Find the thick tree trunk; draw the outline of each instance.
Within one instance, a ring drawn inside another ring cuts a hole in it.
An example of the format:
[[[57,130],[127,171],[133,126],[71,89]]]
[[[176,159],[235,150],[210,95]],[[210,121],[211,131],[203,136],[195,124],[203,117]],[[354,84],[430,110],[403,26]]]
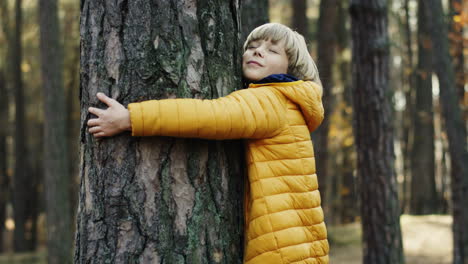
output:
[[[13,45],[12,49],[14,54],[12,58],[13,82],[15,94],[15,172],[13,180],[13,202],[15,227],[14,232],[14,250],[20,252],[30,249],[30,244],[26,237],[26,220],[29,214],[27,205],[30,188],[30,184],[28,172],[28,153],[26,148],[27,144],[27,140],[25,130],[25,108],[21,66],[22,56],[22,47],[21,42],[22,28],[22,13],[21,8],[22,4],[22,0],[16,0],[15,5],[15,33],[13,37]]]
[[[292,25],[293,29],[303,35],[306,40],[306,43],[310,40],[308,32],[309,32],[306,11],[307,13],[307,1],[305,0],[292,0],[292,9],[293,13],[292,18]],[[323,6],[327,6],[327,4],[323,2],[328,2],[331,0],[326,0],[328,1],[321,1],[320,5]],[[321,8],[321,14],[322,12],[322,6]],[[336,2],[334,1],[332,0],[332,2]]]
[[[269,22],[269,4],[268,0],[245,0],[241,2],[241,28],[242,32],[241,43],[245,41],[248,35],[252,30],[261,25]]]
[[[354,131],[358,157],[358,185],[360,189],[364,252],[363,256],[364,264],[391,264],[404,263],[399,216],[400,214],[394,165],[393,129],[390,105],[391,95],[388,84],[389,64],[389,41],[387,27],[387,4],[385,0],[352,0],[350,6],[350,13],[352,22],[353,56],[353,72]]]
[[[448,138],[451,164],[451,178],[453,215],[454,247],[454,264],[468,263],[468,210],[466,206],[468,203],[468,168],[468,154],[466,140],[466,132],[465,125],[462,118],[458,97],[456,91],[455,76],[451,57],[449,51],[447,28],[444,18],[441,0],[429,0],[427,1],[420,1],[427,13],[433,46],[433,56],[435,68],[439,81],[440,87],[440,102],[444,121]]]
[[[325,215],[326,219],[333,220],[332,213],[333,204],[328,204],[331,199],[339,195],[337,192],[332,192],[337,188],[328,188],[328,183],[333,184],[337,178],[329,179],[334,176],[328,174],[327,166],[328,162],[328,143],[329,119],[332,115],[331,111],[333,103],[331,95],[331,90],[333,86],[333,73],[332,68],[335,60],[336,38],[336,27],[338,4],[337,0],[320,1],[320,16],[318,22],[318,40],[317,53],[318,55],[317,62],[323,87],[323,95],[322,100],[324,104],[324,108],[326,115],[320,127],[312,134],[315,145],[315,150],[317,155],[316,164],[321,193],[324,193],[322,204],[325,210]]]
[[[240,33],[238,1],[153,1],[145,0],[114,3],[97,0],[83,0],[81,4],[81,133],[81,182],[76,235],[75,263],[242,263],[243,227],[243,158],[240,141],[212,141],[193,139],[178,139],[165,137],[133,138],[126,134],[100,140],[94,139],[87,131],[86,122],[91,116],[87,113],[88,106],[100,106],[95,95],[98,91],[106,93],[126,105],[130,102],[171,97],[213,98],[227,94],[241,85],[239,37]]]
[[[9,178],[7,174],[7,145],[6,141],[8,125],[9,121],[8,118],[9,114],[8,107],[8,102],[6,84],[5,78],[2,70],[0,70],[0,94],[3,96],[0,96],[0,122],[2,125],[0,128],[0,253],[4,251],[4,245],[3,236],[2,236],[5,226],[4,224],[6,219],[6,206],[8,202],[9,194]]]
[[[72,249],[72,235],[71,231],[69,187],[70,177],[69,173],[68,146],[66,130],[66,114],[65,99],[62,75],[62,54],[60,40],[57,0],[39,0],[39,9],[40,41],[42,81],[44,100],[44,175],[44,183],[47,188],[45,195],[47,222],[48,263],[53,264],[71,263]]]
[[[413,119],[414,121],[412,140],[411,165],[411,187],[410,214],[431,214],[439,212],[439,201],[435,184],[435,173],[434,118],[432,98],[432,66],[430,33],[431,29],[428,25],[427,16],[424,12],[422,4],[418,5],[418,63],[416,71],[416,81],[414,113]]]

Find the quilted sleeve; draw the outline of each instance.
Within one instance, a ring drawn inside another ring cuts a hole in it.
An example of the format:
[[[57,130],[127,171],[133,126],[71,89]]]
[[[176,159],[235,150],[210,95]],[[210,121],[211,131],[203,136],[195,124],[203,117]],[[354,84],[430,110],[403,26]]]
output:
[[[162,136],[185,137],[212,139],[262,138],[271,137],[279,133],[285,124],[285,106],[283,96],[271,89],[265,88],[255,88],[236,91],[227,96],[212,100],[192,99],[174,99],[152,100],[139,103],[128,104],[132,126],[132,136],[152,136],[157,135]]]

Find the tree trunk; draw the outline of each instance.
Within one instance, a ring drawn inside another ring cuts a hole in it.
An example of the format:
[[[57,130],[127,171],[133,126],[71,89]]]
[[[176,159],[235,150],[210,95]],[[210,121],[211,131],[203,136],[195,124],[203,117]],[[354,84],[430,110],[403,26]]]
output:
[[[416,71],[416,81],[414,113],[413,119],[414,121],[411,150],[411,187],[410,214],[433,214],[439,212],[439,201],[435,184],[435,151],[434,142],[435,136],[434,129],[434,118],[432,98],[432,66],[430,33],[431,29],[428,25],[427,16],[424,12],[422,4],[418,4],[418,63]]]
[[[364,264],[391,264],[404,263],[400,225],[399,217],[400,213],[394,165],[393,129],[390,105],[391,95],[388,84],[389,65],[389,46],[387,12],[387,3],[383,0],[352,0],[350,5],[351,25],[353,44],[352,54],[353,66],[352,74],[353,78],[354,130],[358,159],[357,165],[358,183],[360,190],[362,226],[363,230]]]
[[[461,0],[450,0],[450,14],[449,18],[450,24],[450,46],[451,54],[453,54],[453,62],[454,66],[455,76],[456,91],[461,104],[465,95],[465,83],[466,85],[465,76],[466,74],[464,70],[464,56],[463,49],[464,51],[463,36],[463,28],[466,23],[461,20],[462,15],[463,1]]]
[[[336,188],[328,188],[328,183],[332,184],[338,179],[329,179],[333,175],[328,174],[327,166],[328,162],[328,143],[329,119],[332,115],[331,111],[333,103],[333,99],[331,96],[331,90],[333,86],[333,73],[332,68],[335,61],[336,37],[336,27],[338,4],[337,0],[320,1],[320,16],[318,22],[318,40],[317,53],[318,55],[317,62],[323,87],[323,95],[322,100],[324,104],[324,109],[326,116],[321,125],[312,135],[315,145],[315,149],[317,156],[316,164],[321,193],[324,193],[322,204],[325,210],[325,215],[326,219],[332,219],[332,212],[333,204],[328,204],[331,199],[339,194],[332,191]]]
[[[9,178],[7,174],[7,145],[6,141],[8,125],[9,121],[8,119],[9,115],[8,106],[9,106],[8,102],[6,84],[5,78],[2,70],[0,70],[0,94],[2,95],[0,98],[0,122],[2,125],[0,129],[0,253],[4,251],[4,242],[2,234],[3,234],[5,225],[3,224],[6,220],[6,206],[8,202],[9,194]]]
[[[400,85],[405,96],[405,108],[401,114],[401,119],[398,118],[397,122],[401,122],[402,127],[400,140],[401,144],[402,159],[403,169],[402,167],[403,180],[400,201],[402,212],[406,212],[409,208],[411,189],[411,162],[414,140],[412,136],[415,128],[413,118],[415,109],[414,108],[416,98],[414,86],[416,88],[415,79],[415,66],[413,56],[413,48],[412,34],[410,24],[410,13],[409,2],[413,0],[404,0],[404,22],[399,23],[404,33],[404,40],[406,48],[406,52],[403,57],[403,65],[400,69],[402,82]]]
[[[47,222],[48,263],[52,264],[71,263],[72,235],[71,231],[69,187],[70,182],[68,152],[68,144],[66,130],[66,114],[65,99],[62,75],[62,52],[59,37],[60,37],[57,0],[39,0],[39,9],[40,41],[41,61],[42,79],[44,102],[44,183],[47,188],[45,195]]]
[[[244,162],[240,141],[213,141],[193,139],[178,139],[166,137],[132,138],[126,134],[100,140],[94,139],[87,131],[86,122],[91,117],[86,110],[91,106],[102,106],[95,97],[98,91],[108,94],[125,105],[135,101],[173,97],[213,98],[226,95],[241,85],[239,38],[240,34],[238,1],[170,1],[125,1],[117,3],[92,0],[83,0],[81,4],[81,131],[80,170],[81,182],[76,234],[75,263],[242,263],[243,215],[242,209]]]
[[[15,33],[13,37],[13,59],[12,63],[13,77],[13,82],[15,94],[15,174],[13,180],[13,202],[15,229],[14,230],[14,250],[18,252],[27,251],[30,247],[30,243],[26,238],[26,220],[28,216],[27,205],[30,188],[30,184],[28,172],[28,153],[26,148],[27,144],[27,139],[25,131],[25,108],[21,66],[22,56],[22,47],[21,43],[22,27],[22,0],[16,0],[15,5]]]
[[[462,118],[458,97],[456,91],[455,76],[449,49],[447,26],[444,20],[442,5],[441,0],[430,0],[428,1],[420,1],[427,13],[433,46],[433,55],[435,70],[439,80],[442,114],[445,124],[449,145],[449,149],[451,164],[452,203],[453,209],[454,253],[453,264],[460,264],[468,262],[468,211],[466,205],[468,202],[468,162],[468,154],[466,146],[466,132],[465,125]]]
[[[62,32],[74,32],[74,34],[61,34],[63,41],[64,59],[64,73],[66,97],[66,131],[68,142],[68,160],[72,162],[69,163],[69,173],[70,179],[69,183],[70,213],[72,223],[76,218],[76,210],[78,202],[79,180],[79,163],[74,161],[78,160],[79,155],[79,143],[77,139],[79,138],[80,125],[79,86],[79,61],[80,57],[79,38],[79,22],[75,18],[78,6],[73,1],[64,7],[65,17],[63,23]],[[72,226],[74,234],[74,224]]]
[[[341,1],[338,6],[337,25],[337,52],[339,79],[342,83],[343,89],[340,100],[343,102],[344,108],[341,114],[346,123],[345,126],[352,123],[352,111],[346,111],[352,107],[352,82],[350,73],[351,71],[351,62],[346,55],[350,47],[350,31],[346,28],[349,23],[348,6],[348,1]],[[354,222],[359,213],[357,198],[356,186],[354,174],[355,168],[355,149],[353,143],[346,143],[344,141],[340,150],[343,157],[342,162],[339,166],[342,175],[337,177],[342,177],[342,187],[339,191],[340,209],[340,219],[342,223]],[[353,137],[352,132],[347,137]],[[337,173],[335,168],[331,173]]]
[[[292,0],[292,9],[293,13],[292,18],[292,26],[294,30],[295,30],[302,35],[303,35],[306,40],[306,43],[308,43],[310,39],[309,38],[309,33],[308,24],[306,12],[307,12],[307,1],[305,0]],[[320,4],[321,6],[327,6],[326,2],[330,2],[330,0],[326,1],[321,1]],[[321,14],[322,12],[322,7],[321,8]],[[334,1],[332,0],[332,2],[336,2]]]
[[[7,45],[4,46],[8,48],[10,44],[11,46],[12,37],[10,21],[10,12],[8,4],[10,2],[6,1],[0,1],[0,23],[3,34],[6,41]],[[8,54],[8,52],[5,53]]]
[[[241,2],[241,31],[242,29],[241,45],[245,41],[249,33],[254,29],[259,26],[269,22],[269,4],[268,0],[245,0]]]

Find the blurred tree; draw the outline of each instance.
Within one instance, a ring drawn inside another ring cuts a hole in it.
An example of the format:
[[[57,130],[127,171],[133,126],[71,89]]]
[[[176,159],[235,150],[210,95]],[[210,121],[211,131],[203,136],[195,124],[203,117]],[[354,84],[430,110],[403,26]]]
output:
[[[4,76],[3,70],[0,69],[0,94],[3,96],[0,96],[0,122],[3,126],[0,126],[0,253],[4,251],[4,246],[3,233],[5,225],[4,225],[6,218],[6,206],[9,200],[9,178],[7,174],[7,145],[6,139],[8,132],[7,130],[9,121],[8,118],[9,114],[8,107],[8,100],[7,96],[6,82]]]
[[[257,27],[261,25],[269,22],[269,4],[268,0],[245,0],[241,2],[241,28],[242,32],[241,43],[242,45],[250,32]]]
[[[358,183],[360,195],[364,254],[363,252],[363,264],[393,264],[404,263],[399,215],[400,213],[394,164],[393,128],[390,105],[391,95],[388,85],[389,63],[389,46],[387,12],[387,0],[351,0],[350,8],[353,54],[352,52],[353,67],[352,71],[353,79],[354,123],[354,132],[358,158],[357,165]]]
[[[324,194],[323,205],[324,209],[328,208],[325,212],[325,216],[330,222],[335,222],[332,217],[333,213],[329,211],[334,205],[327,206],[328,202],[334,197],[339,196],[336,188],[330,188],[338,180],[332,176],[337,174],[329,174],[327,169],[328,159],[328,150],[329,118],[331,115],[333,100],[331,90],[334,86],[333,81],[333,66],[335,62],[336,42],[336,25],[339,0],[320,1],[320,14],[318,24],[317,54],[318,54],[317,62],[323,87],[323,95],[322,100],[324,104],[324,108],[326,115],[320,127],[312,134],[314,142],[318,179],[320,186],[320,191]]]
[[[10,20],[10,12],[8,4],[8,1],[0,1],[0,27],[2,31],[5,40],[5,44],[4,48],[11,46],[11,42],[13,41],[12,36],[12,32]],[[8,67],[10,65],[7,62],[11,59],[9,58],[5,58],[4,63],[1,63],[0,66],[4,67]],[[12,52],[6,52],[4,53],[8,56],[12,56]],[[5,69],[6,72],[8,72],[8,69]]]
[[[14,249],[18,252],[30,250],[35,246],[31,242],[31,231],[27,226],[27,220],[30,215],[28,208],[29,196],[31,189],[31,183],[29,177],[29,155],[27,149],[27,140],[25,128],[26,123],[25,116],[25,112],[24,93],[23,89],[21,64],[22,60],[22,46],[21,42],[22,30],[22,0],[15,0],[15,27],[12,44],[12,62],[13,84],[15,95],[15,171],[13,181],[13,206],[15,227],[14,232]],[[25,236],[28,232],[29,239]]]
[[[7,156],[7,145],[6,138],[8,134],[9,122],[9,105],[7,83],[6,75],[10,69],[11,63],[8,63],[11,52],[5,51],[5,55],[1,54],[4,63],[0,63],[0,94],[2,95],[0,99],[0,123],[3,124],[0,128],[0,253],[5,250],[4,245],[5,245],[2,234],[4,230],[6,217],[6,205],[10,200],[9,183],[9,178],[7,174],[8,163]],[[11,36],[8,5],[7,1],[0,1],[0,25],[1,33],[3,33],[3,37],[6,44],[5,47],[12,41]]]
[[[39,0],[40,45],[42,77],[44,104],[44,183],[47,188],[45,195],[47,223],[47,233],[48,263],[53,264],[71,263],[72,233],[69,190],[70,184],[67,135],[66,126],[66,115],[65,98],[62,75],[62,62],[63,58],[60,37],[57,0]]]
[[[79,68],[80,64],[79,59],[80,54],[79,39],[79,21],[75,18],[79,13],[80,4],[74,1],[69,1],[62,4],[61,8],[64,13],[61,32],[67,32],[67,34],[61,34],[63,45],[64,74],[66,97],[66,131],[68,142],[68,152],[69,168],[70,184],[69,188],[70,208],[71,221],[74,223],[76,216],[76,210],[78,201],[79,181],[79,163],[77,161],[79,157],[79,136],[80,116],[79,93]],[[75,225],[72,223],[72,229],[75,230]]]
[[[293,10],[292,19],[292,28],[305,37],[307,43],[310,41],[308,31],[309,33],[308,27],[307,14],[307,1],[305,0],[292,0],[292,12]],[[329,1],[321,1],[320,5],[327,5],[322,3],[326,2],[331,2]],[[334,2],[334,0],[331,1]]]
[[[464,27],[467,22],[461,19],[467,14],[462,14],[463,0],[450,0],[450,5],[449,3],[450,11],[449,19],[450,25],[449,37],[450,43],[450,53],[452,54],[455,74],[455,82],[457,93],[461,103],[462,103],[465,95],[466,74],[464,70],[465,65],[464,60],[464,42],[463,31]]]
[[[339,212],[340,222],[347,223],[354,221],[359,214],[359,210],[357,202],[357,197],[355,179],[354,175],[356,159],[352,130],[352,95],[351,62],[348,55],[350,51],[350,32],[346,25],[349,25],[348,1],[341,1],[338,3],[337,24],[337,38],[336,42],[337,50],[337,57],[339,78],[342,88],[342,92],[338,94],[337,105],[339,101],[343,107],[336,107],[341,110],[337,113],[343,118],[344,127],[339,129],[340,134],[344,136],[339,147],[339,151],[342,158],[340,163],[336,165],[336,159],[328,159],[329,163],[333,164],[328,174],[331,175],[335,174],[342,178],[337,189],[339,195],[336,199],[337,201],[332,204],[338,203],[338,207],[337,212]],[[330,128],[334,122],[330,121]],[[329,137],[330,143],[334,142]],[[335,177],[330,176],[331,180]],[[339,168],[338,172],[335,170]]]
[[[416,72],[415,71],[416,83],[414,97],[414,105],[413,118],[406,118],[413,121],[414,125],[412,129],[412,137],[411,155],[407,155],[411,158],[411,177],[410,214],[432,214],[440,212],[440,201],[436,192],[435,175],[434,116],[432,99],[432,60],[431,56],[432,48],[430,37],[431,28],[428,26],[427,15],[424,11],[422,4],[418,4],[418,60]]]
[[[442,4],[440,0],[426,0],[418,3],[424,5],[424,9],[428,17],[429,26],[431,29],[431,38],[433,46],[433,59],[436,73],[439,80],[440,92],[440,103],[442,110],[442,114],[448,138],[451,167],[452,204],[453,210],[454,251],[453,264],[460,264],[468,262],[468,209],[466,205],[468,204],[468,162],[468,154],[466,140],[467,132],[463,121],[456,89],[455,75],[449,48],[447,24],[444,20]]]
[[[81,182],[76,234],[75,263],[103,263],[107,261],[118,263],[242,263],[242,237],[243,233],[242,194],[243,156],[238,141],[213,141],[162,137],[132,138],[126,134],[96,141],[87,131],[88,106],[101,106],[95,96],[98,91],[106,93],[125,105],[130,102],[171,97],[211,98],[226,95],[241,85],[239,38],[240,32],[238,1],[124,1],[120,2],[85,0],[81,2],[81,95],[81,137],[80,170]]]
[[[415,70],[413,46],[413,33],[410,26],[411,21],[410,2],[415,0],[404,0],[403,4],[404,12],[397,12],[398,20],[399,22],[397,26],[401,28],[404,45],[404,49],[399,55],[402,59],[400,70],[401,76],[401,83],[394,82],[396,91],[399,90],[404,93],[405,103],[405,107],[400,116],[396,117],[397,124],[401,124],[401,135],[399,140],[401,147],[403,168],[401,172],[403,176],[402,189],[400,197],[402,211],[404,212],[409,209],[411,190],[411,174],[412,144],[414,140],[412,136],[414,131],[414,121],[412,117],[414,116],[415,108],[414,110],[416,92],[415,77]],[[403,18],[400,14],[404,14]],[[398,128],[396,133],[398,136]]]

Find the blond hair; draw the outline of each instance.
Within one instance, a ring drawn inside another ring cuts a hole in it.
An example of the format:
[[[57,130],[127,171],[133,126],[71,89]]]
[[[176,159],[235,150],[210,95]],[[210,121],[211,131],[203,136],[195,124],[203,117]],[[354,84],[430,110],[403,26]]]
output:
[[[308,50],[304,37],[302,35],[286,26],[278,23],[267,23],[256,28],[249,34],[244,44],[243,48],[245,52],[250,43],[257,40],[264,40],[269,39],[273,42],[284,41],[284,45],[288,60],[288,73],[300,79],[313,81],[321,85],[318,69]]]

